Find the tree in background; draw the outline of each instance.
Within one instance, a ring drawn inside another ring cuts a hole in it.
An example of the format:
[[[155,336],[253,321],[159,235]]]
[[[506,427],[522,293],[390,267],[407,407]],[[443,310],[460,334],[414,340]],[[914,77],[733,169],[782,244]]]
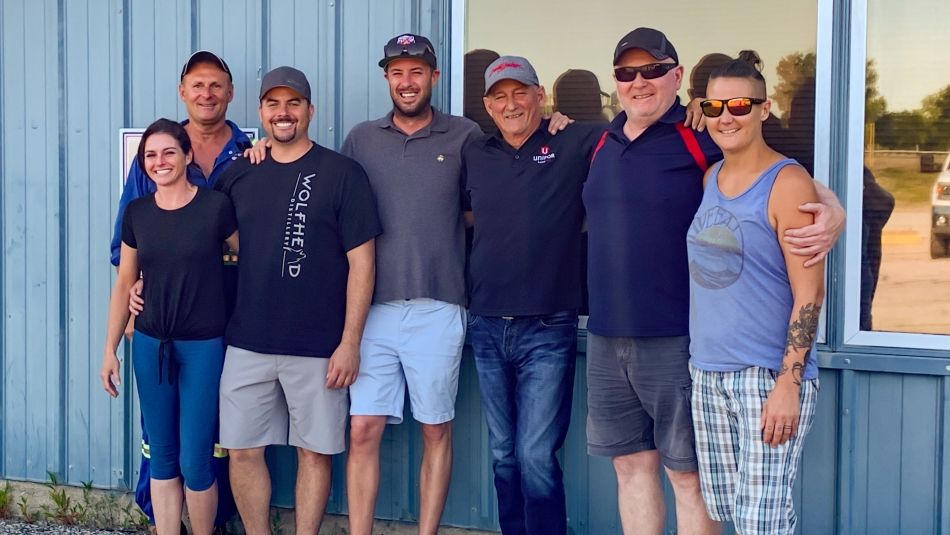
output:
[[[950,84],[923,99],[921,111],[929,124],[929,138],[920,147],[929,150],[946,150],[950,145]]]
[[[802,93],[801,85],[807,83],[814,83],[816,72],[816,55],[812,52],[794,52],[780,59],[776,67],[776,71],[779,81],[773,89],[772,101],[783,111],[782,120],[787,125],[789,111],[791,107],[791,102],[795,95]],[[870,123],[874,122],[886,113],[886,100],[880,95],[877,85],[879,77],[874,60],[870,59],[866,64],[865,95],[865,122]]]

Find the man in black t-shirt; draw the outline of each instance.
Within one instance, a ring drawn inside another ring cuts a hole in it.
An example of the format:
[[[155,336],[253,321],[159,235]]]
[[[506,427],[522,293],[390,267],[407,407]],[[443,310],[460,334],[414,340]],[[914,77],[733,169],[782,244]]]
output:
[[[278,67],[263,76],[260,98],[260,118],[272,145],[269,157],[258,166],[241,159],[233,164],[215,187],[231,196],[241,234],[236,307],[224,335],[228,347],[221,382],[221,444],[230,449],[232,486],[244,527],[249,534],[269,534],[270,479],[263,455],[267,444],[288,444],[297,447],[296,530],[302,533],[318,533],[330,488],[330,455],[343,451],[348,407],[347,388],[356,379],[359,368],[359,346],[374,284],[374,237],[381,233],[375,202],[366,175],[356,162],[310,141],[306,132],[314,111],[310,98],[310,87],[303,73],[290,67]]]

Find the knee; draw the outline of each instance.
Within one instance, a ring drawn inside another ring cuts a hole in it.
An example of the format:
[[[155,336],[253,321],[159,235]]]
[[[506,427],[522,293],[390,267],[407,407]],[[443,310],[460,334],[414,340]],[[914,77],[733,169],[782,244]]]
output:
[[[175,447],[151,444],[150,447],[150,478],[161,480],[174,479],[180,475],[178,454],[178,450]]]
[[[309,450],[304,448],[298,447],[297,452],[298,466],[316,466],[325,465],[329,467],[331,460],[331,456]]]
[[[675,491],[679,494],[685,491],[694,491],[698,493],[700,488],[698,471],[678,471],[667,468],[665,471],[668,478]]]
[[[215,476],[210,455],[206,455],[201,458],[197,456],[183,457],[181,461],[181,470],[185,486],[192,491],[204,491],[211,487],[215,481]]]
[[[264,461],[264,448],[250,448],[246,449],[230,449],[228,455],[231,464],[236,465],[245,465],[265,462]]]
[[[621,483],[625,481],[643,478],[658,478],[659,467],[660,465],[658,452],[654,450],[651,450],[615,457],[612,460],[618,479]]]
[[[353,416],[350,422],[350,449],[358,451],[377,448],[381,440],[386,424],[385,417],[363,417]]]
[[[439,444],[451,441],[451,422],[446,422],[439,424],[421,424],[423,438],[426,443]]]

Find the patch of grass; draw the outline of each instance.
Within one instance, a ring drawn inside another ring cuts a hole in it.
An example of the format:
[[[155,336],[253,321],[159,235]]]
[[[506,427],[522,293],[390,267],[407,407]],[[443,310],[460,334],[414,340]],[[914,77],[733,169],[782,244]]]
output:
[[[59,485],[56,474],[52,472],[48,472],[49,482],[44,484],[48,489],[48,496],[52,505],[45,504],[41,507],[41,511],[47,519],[66,525],[72,525],[81,523],[85,517],[85,507],[80,503],[74,503],[68,493],[66,488]]]
[[[12,515],[13,495],[13,489],[9,482],[5,482],[4,486],[0,490],[0,519],[8,518]]]
[[[75,491],[60,483],[56,474],[48,471],[49,481],[44,484],[47,488],[48,503],[42,504],[37,511],[31,508],[27,495],[21,495],[16,505],[23,520],[31,523],[40,520],[67,525],[79,525],[96,528],[148,531],[148,519],[138,508],[129,495],[115,491],[96,491],[91,481],[82,482],[81,496],[77,496]],[[0,504],[6,494],[12,502],[12,489],[8,481],[5,487],[0,488]]]
[[[29,523],[33,523],[37,521],[39,517],[39,513],[31,509],[29,505],[27,495],[21,495],[17,503],[17,505],[19,512],[19,516],[25,521]]]
[[[937,177],[937,173],[920,173],[919,169],[907,167],[884,167],[872,169],[878,183],[895,197],[898,206],[917,205],[929,205],[931,197],[931,192]]]

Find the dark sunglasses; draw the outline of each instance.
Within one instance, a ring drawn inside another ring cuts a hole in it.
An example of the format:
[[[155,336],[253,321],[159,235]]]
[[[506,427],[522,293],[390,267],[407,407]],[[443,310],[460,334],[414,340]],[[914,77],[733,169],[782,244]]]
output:
[[[764,103],[765,99],[752,98],[748,97],[740,97],[725,100],[719,99],[707,99],[700,102],[701,112],[707,117],[719,117],[722,113],[724,109],[728,109],[729,113],[734,116],[743,116],[749,114],[752,110],[752,106]]]
[[[403,44],[395,43],[389,44],[384,47],[384,53],[386,58],[391,58],[403,56],[423,56],[427,52],[434,55],[434,51],[429,44],[418,41],[407,44]]]
[[[615,67],[614,71],[614,75],[617,81],[624,82],[631,82],[635,80],[638,73],[646,80],[650,80],[659,78],[663,76],[668,72],[679,65],[675,63],[653,63],[635,67]]]

